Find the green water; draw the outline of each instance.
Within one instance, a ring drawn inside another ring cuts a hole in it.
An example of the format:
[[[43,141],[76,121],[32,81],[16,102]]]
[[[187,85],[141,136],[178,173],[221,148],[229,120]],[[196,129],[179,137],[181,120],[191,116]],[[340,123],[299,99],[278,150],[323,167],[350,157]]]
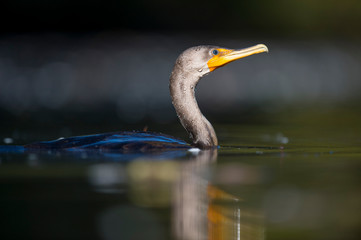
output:
[[[73,157],[60,155],[12,154],[1,154],[0,177],[1,228],[0,239],[233,239],[358,239],[361,232],[361,124],[361,115],[358,111],[336,110],[334,111],[284,112],[274,115],[267,115],[267,121],[255,121],[251,123],[241,123],[215,124],[221,146],[217,151],[208,151],[195,154],[188,153],[181,158],[158,161],[148,159],[146,155],[135,161],[123,163],[105,158],[87,159],[86,155],[82,161]],[[181,128],[177,126],[166,129],[166,133],[182,136]]]

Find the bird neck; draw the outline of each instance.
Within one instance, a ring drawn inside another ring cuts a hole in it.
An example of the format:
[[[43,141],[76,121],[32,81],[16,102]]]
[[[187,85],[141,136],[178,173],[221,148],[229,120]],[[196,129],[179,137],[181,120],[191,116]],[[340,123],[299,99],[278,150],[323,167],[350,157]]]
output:
[[[189,134],[194,146],[203,149],[215,147],[219,144],[213,127],[209,121],[204,117],[199,108],[195,96],[195,89],[197,84],[200,79],[200,76],[195,76],[188,72],[184,72],[180,70],[176,66],[171,75],[170,80],[170,91],[173,105],[179,118],[182,125],[186,130]]]

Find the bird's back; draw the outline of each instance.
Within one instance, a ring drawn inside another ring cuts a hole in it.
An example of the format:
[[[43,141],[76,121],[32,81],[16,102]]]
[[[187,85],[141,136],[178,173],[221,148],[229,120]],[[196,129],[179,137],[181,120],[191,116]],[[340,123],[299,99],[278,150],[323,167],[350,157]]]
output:
[[[116,132],[73,137],[56,139],[58,140],[37,142],[25,145],[25,149],[38,149],[65,150],[88,149],[116,151],[125,153],[130,152],[139,152],[162,151],[173,149],[187,149],[191,147],[190,145],[183,141],[175,138],[171,136],[159,133],[139,131],[123,131],[121,132]]]

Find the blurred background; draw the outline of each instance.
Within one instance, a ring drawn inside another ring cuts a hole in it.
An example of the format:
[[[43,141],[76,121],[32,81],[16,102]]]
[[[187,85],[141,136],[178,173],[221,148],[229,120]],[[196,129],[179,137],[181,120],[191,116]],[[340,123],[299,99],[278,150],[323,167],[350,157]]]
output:
[[[123,1],[119,0],[1,0],[0,8],[0,205],[4,206],[0,212],[1,239],[169,239],[172,233],[179,239],[222,239],[217,235],[222,231],[238,238],[223,237],[223,239],[359,239],[360,229],[361,87],[361,0],[306,0],[298,1],[276,0],[184,0],[180,1],[158,0]],[[129,156],[139,160],[127,162],[118,155],[104,152],[80,152],[81,156],[54,151],[13,153],[4,144],[21,144],[70,136],[124,130],[142,130],[146,125],[150,131],[166,133],[189,141],[186,133],[179,123],[171,103],[168,86],[169,76],[177,56],[192,45],[209,44],[230,48],[244,48],[261,43],[266,44],[270,53],[251,56],[223,67],[202,79],[197,89],[197,97],[201,110],[215,127],[222,148],[218,152],[202,151],[198,154],[179,152],[186,156],[174,155],[179,161],[164,161],[163,157],[137,154]]]
[[[54,136],[87,133],[96,126],[105,131],[134,129],[149,125],[150,129],[157,124],[161,125],[178,122],[169,97],[168,79],[176,58],[183,50],[194,45],[209,44],[232,48],[241,48],[263,43],[269,47],[269,54],[256,55],[231,64],[216,71],[202,80],[197,88],[197,98],[202,111],[213,122],[234,121],[238,123],[250,121],[270,121],[269,113],[280,116],[280,111],[289,114],[296,111],[303,116],[309,112],[330,111],[334,109],[347,109],[351,112],[360,112],[361,68],[361,1],[312,0],[296,1],[274,0],[244,1],[226,0],[222,1],[202,0],[169,1],[161,0],[153,1],[75,0],[71,1],[13,0],[0,3],[2,24],[0,33],[0,130],[7,136],[17,137],[20,129],[52,129]]]

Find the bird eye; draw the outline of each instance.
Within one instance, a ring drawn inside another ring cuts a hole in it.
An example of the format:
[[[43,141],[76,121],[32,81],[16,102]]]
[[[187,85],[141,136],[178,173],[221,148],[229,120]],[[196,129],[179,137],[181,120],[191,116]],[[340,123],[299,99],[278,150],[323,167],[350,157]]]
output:
[[[212,51],[213,56],[214,55],[218,55],[219,51],[215,49],[215,50]]]

